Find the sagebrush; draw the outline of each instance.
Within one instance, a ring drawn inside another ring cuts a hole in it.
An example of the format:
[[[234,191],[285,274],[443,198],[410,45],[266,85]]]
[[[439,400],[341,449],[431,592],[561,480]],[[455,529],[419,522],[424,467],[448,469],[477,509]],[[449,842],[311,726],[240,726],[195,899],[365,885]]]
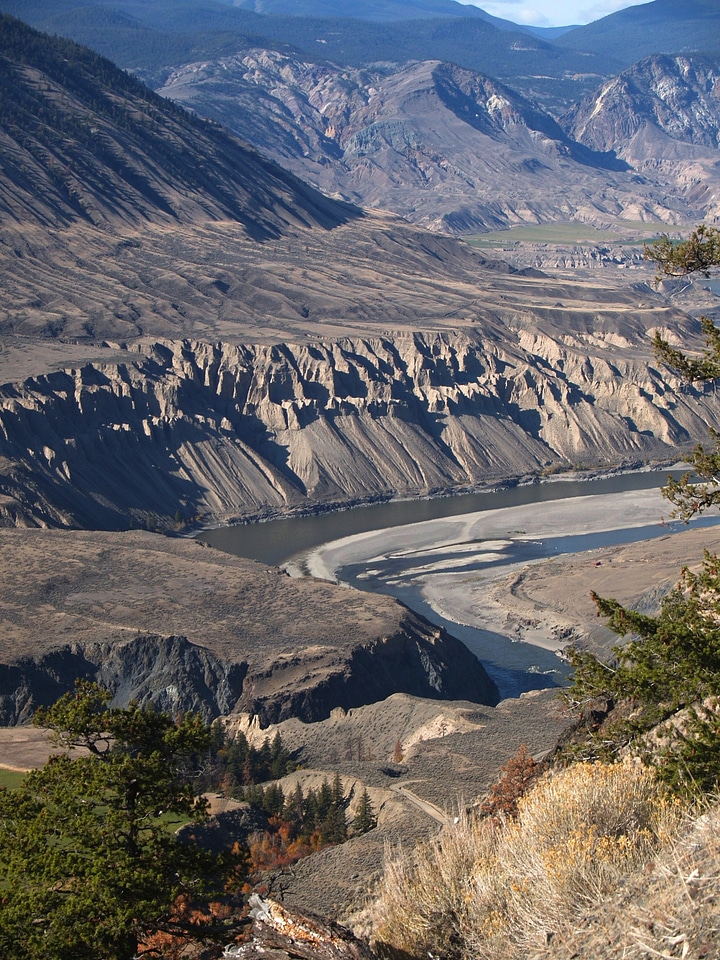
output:
[[[530,793],[519,800],[517,818],[483,818],[464,811],[455,825],[445,828],[438,836],[407,853],[397,852],[388,860],[373,910],[373,939],[378,952],[387,956],[440,956],[449,960],[470,957],[494,960],[507,955],[509,945],[539,944],[589,904],[598,903],[632,868],[652,857],[676,832],[681,820],[681,804],[669,799],[649,769],[630,761],[616,764],[580,763],[544,776]]]

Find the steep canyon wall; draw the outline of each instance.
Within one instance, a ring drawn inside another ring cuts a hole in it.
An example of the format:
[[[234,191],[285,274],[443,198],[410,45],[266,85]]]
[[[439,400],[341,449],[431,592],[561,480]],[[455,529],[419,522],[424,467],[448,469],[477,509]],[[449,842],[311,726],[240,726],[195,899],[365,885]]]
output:
[[[713,395],[685,387],[652,364],[647,331],[626,330],[603,335],[583,327],[556,335],[528,327],[509,332],[413,334],[270,346],[234,346],[186,341],[141,342],[128,351],[126,363],[91,364],[0,387],[0,517],[4,526],[75,526],[100,529],[128,528],[148,521],[245,518],[395,495],[425,495],[558,468],[598,467],[674,457],[705,436],[714,418]]]

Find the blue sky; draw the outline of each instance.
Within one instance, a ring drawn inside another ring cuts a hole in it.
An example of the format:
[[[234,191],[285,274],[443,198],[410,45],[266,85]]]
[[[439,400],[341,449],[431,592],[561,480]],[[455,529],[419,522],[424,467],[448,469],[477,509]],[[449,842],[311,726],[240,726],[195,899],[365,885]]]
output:
[[[474,5],[479,6],[488,13],[517,23],[540,26],[557,26],[573,24],[585,24],[625,8],[649,0],[477,0]]]

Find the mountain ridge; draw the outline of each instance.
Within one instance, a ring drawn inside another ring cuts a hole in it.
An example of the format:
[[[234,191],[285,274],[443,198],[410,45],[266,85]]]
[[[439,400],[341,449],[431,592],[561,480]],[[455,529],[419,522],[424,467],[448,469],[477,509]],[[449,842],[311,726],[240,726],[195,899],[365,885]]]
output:
[[[66,225],[81,220],[96,224],[142,218],[165,222],[234,219],[258,239],[276,237],[290,226],[316,224],[331,228],[361,213],[322,197],[285,171],[261,159],[255,151],[220,129],[173,107],[109,61],[69,41],[53,40],[12,18],[0,14],[0,123],[4,175],[0,184],[0,223],[9,221],[15,204],[23,208],[23,224]],[[34,196],[34,203],[21,199],[21,194]]]
[[[577,50],[584,49],[613,60],[623,59],[627,66],[647,56],[663,53],[677,54],[694,52],[702,54],[717,52],[720,41],[720,12],[713,0],[685,0],[681,5],[672,0],[652,0],[652,2],[631,6],[568,32],[557,38],[557,46]]]
[[[257,147],[324,192],[370,208],[390,210],[428,228],[444,232],[467,233],[510,226],[517,223],[575,219],[603,223],[615,217],[666,221],[702,219],[717,214],[715,201],[687,195],[682,186],[673,189],[649,168],[639,178],[630,158],[616,156],[612,140],[578,142],[570,113],[558,121],[534,103],[500,82],[451,64],[434,61],[412,63],[398,69],[355,70],[329,64],[317,65],[269,50],[250,50],[231,58],[189,64],[170,73],[161,93],[251,138]],[[708,183],[718,181],[717,171],[707,169]]]

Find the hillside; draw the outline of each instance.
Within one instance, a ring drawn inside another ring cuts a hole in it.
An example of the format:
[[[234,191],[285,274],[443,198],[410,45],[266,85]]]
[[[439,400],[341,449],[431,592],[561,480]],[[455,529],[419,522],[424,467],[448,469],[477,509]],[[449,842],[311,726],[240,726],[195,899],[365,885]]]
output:
[[[720,44],[720,11],[714,0],[683,0],[682,4],[674,0],[651,0],[653,1],[624,9],[587,25],[578,27],[556,39],[556,44],[564,49],[578,51],[583,50],[607,57],[616,62],[620,60],[629,65],[649,55],[661,53],[716,53]]]
[[[7,87],[5,210],[0,230],[4,260],[0,366],[3,523],[120,528],[148,520],[165,527],[172,519],[253,517],[395,495],[422,495],[578,463],[609,465],[677,455],[712,418],[710,401],[685,394],[649,369],[649,333],[660,326],[685,340],[697,328],[643,285],[639,290],[597,283],[560,282],[485,259],[460,242],[421,233],[399,220],[371,216],[325,199],[209,123],[192,118],[89,51],[43,36],[4,19]],[[563,136],[549,118],[508,102],[504,110],[486,110],[473,126],[499,140],[515,123],[520,107],[538,135]],[[450,102],[474,79],[438,66],[424,76]],[[474,88],[490,103],[504,92],[489,82]]]
[[[3,176],[0,182],[0,224],[50,227],[85,222],[101,228],[140,221],[169,224],[231,219],[258,240],[277,237],[291,227],[319,226],[329,229],[360,213],[330,202],[219,129],[173,107],[106,60],[70,42],[48,38],[3,15],[0,19],[0,146],[3,158]]]
[[[612,130],[596,140],[575,118],[596,108],[597,83],[614,65],[606,55],[594,67],[585,52],[573,63],[554,45],[499,29],[483,17],[437,18],[388,24],[259,14],[222,3],[174,6],[171,11],[158,0],[138,6],[122,0],[101,6],[89,0],[82,10],[36,0],[21,12],[54,31],[76,36],[154,82],[162,94],[221,124],[322,192],[369,208],[393,212],[431,229],[460,234],[526,223],[575,219],[603,225],[615,219],[697,222],[717,216],[718,172],[711,154],[687,153],[671,157],[662,137],[636,138],[647,156],[617,153],[623,145]],[[165,164],[168,174],[189,174],[191,187],[199,186],[227,213],[238,215],[224,190],[238,164],[219,145],[220,131],[213,131],[214,143],[199,142],[196,156],[160,158],[167,145],[147,142],[153,121],[148,116],[135,128],[133,150],[126,149],[125,134],[112,133],[107,162],[114,168],[108,187],[120,177],[127,185],[136,173],[126,158],[146,149],[154,175]],[[94,149],[85,129],[67,158],[59,155],[50,175],[56,182],[39,185],[51,204],[60,186],[65,206],[92,205],[78,179],[87,180],[91,190],[103,177],[77,151]],[[34,154],[28,158],[21,149],[16,164],[32,172],[42,155],[64,152],[62,143],[44,144],[47,124],[31,124]],[[164,199],[176,213],[184,204],[171,182],[158,183],[145,171],[134,187]],[[23,93],[30,118],[58,106],[25,84]],[[633,105],[637,125],[652,122],[646,95]],[[213,183],[199,184],[204,156],[220,171]],[[96,211],[121,210],[126,198],[115,191]],[[677,68],[662,79],[662,60],[656,60],[655,84],[675,84]],[[7,111],[18,110],[15,90],[7,90]],[[585,94],[559,124],[553,116]],[[659,159],[679,159],[681,167],[652,162]],[[551,114],[537,105],[537,97],[549,102]],[[508,75],[511,87],[490,78]],[[77,117],[62,122],[83,130]],[[262,182],[250,168],[248,182]],[[62,183],[65,169],[78,171]],[[665,114],[682,105],[665,104]]]
[[[17,723],[86,676],[109,686],[117,704],[135,699],[171,711],[221,716],[259,745],[278,728],[301,764],[284,785],[312,787],[336,770],[348,795],[369,785],[382,822],[375,832],[305,861],[276,881],[287,901],[349,915],[378,873],[386,845],[425,839],[463,800],[486,792],[510,753],[525,743],[534,755],[549,752],[571,720],[547,689],[497,704],[499,690],[468,647],[394,600],[304,578],[213,551],[188,538],[202,525],[328,510],[397,497],[424,497],[538,478],[548,473],[674,461],[717,421],[716,395],[670,375],[653,359],[652,336],[659,330],[674,344],[699,345],[699,324],[653,288],[643,264],[554,277],[489,259],[460,240],[433,234],[391,215],[328,199],[232,135],[151,92],[97,54],[0,18],[2,188],[0,219],[0,546],[0,710],[5,723]],[[518,209],[543,153],[575,204],[572,171],[582,166],[606,185],[606,203],[615,203],[622,165],[569,138],[550,116],[489,78],[447,64],[423,62],[374,80],[408,125],[399,132],[349,71],[344,78],[362,107],[360,128],[342,127],[355,152],[415,143],[412,110],[442,116],[445,129],[485,138],[471,141],[504,180],[516,180]],[[528,621],[536,604],[553,602],[567,621],[578,617],[566,604],[567,583],[598,585],[596,564],[586,559],[559,585],[533,579],[523,596]],[[348,123],[336,95],[343,76],[308,70],[318,95],[306,102],[339,128]],[[641,578],[624,577],[618,554],[614,575],[650,595],[660,568],[650,552]],[[128,14],[88,4],[72,17],[97,26],[104,11],[115,25]],[[286,62],[264,53],[252,68],[272,74],[302,61],[285,49]],[[623,215],[670,215],[644,193]],[[500,153],[510,141],[523,151],[528,178]],[[201,5],[178,4],[178,28],[185,31]],[[11,730],[12,764],[22,766],[23,731]],[[275,116],[252,120],[287,146]],[[142,55],[167,35],[137,33]],[[236,16],[230,7],[207,7],[209,20]],[[554,682],[527,667],[528,688]],[[177,33],[198,50],[208,34]],[[138,25],[125,18],[126,40]]]
[[[268,50],[252,50],[233,57],[199,62],[171,71],[160,93],[248,137],[256,147],[329,195],[339,196],[366,207],[391,211],[429,228],[453,234],[506,227],[519,223],[575,219],[602,224],[613,218],[674,221],[715,215],[710,194],[718,179],[717,171],[707,170],[708,196],[691,195],[648,169],[641,180],[630,164],[617,157],[612,135],[597,146],[590,140],[577,141],[571,116],[560,124],[533,102],[488,76],[436,61],[410,64],[400,69],[353,70],[329,64],[320,65]]]
[[[586,97],[560,120],[571,136],[595,150],[612,149],[642,177],[661,184],[677,198],[705,209],[705,215],[697,220],[715,219],[720,193],[720,183],[717,176],[720,141],[720,60],[716,57],[666,55],[646,58],[603,85],[590,96]]]
[[[370,2],[358,2],[358,0],[294,0],[237,0],[234,6],[260,14],[281,14],[306,17],[346,17],[369,20],[378,22],[447,17],[476,17],[490,21],[496,20],[477,7],[452,0],[370,0]],[[499,21],[512,26],[509,21]]]
[[[355,0],[338,0],[332,3],[327,0],[236,0],[234,5],[257,13],[312,17],[346,17],[369,20],[378,22],[461,17],[473,17],[480,18],[502,30],[531,34],[550,40],[570,30],[573,26],[557,27],[536,27],[519,24],[490,14],[474,4],[458,2],[454,0],[373,0],[366,2]]]
[[[462,644],[387,597],[374,597],[317,581],[291,579],[277,570],[206,548],[202,544],[139,531],[116,535],[90,532],[1,531],[4,562],[3,640],[0,644],[0,724],[27,723],[39,703],[48,705],[72,687],[78,674],[98,680],[124,705],[133,699],[171,712],[193,710],[212,720],[220,714],[255,716],[262,727],[294,717],[310,723],[325,719],[338,707],[348,710],[399,693],[442,700],[467,699],[491,704],[497,701],[497,690],[478,661]],[[343,615],[348,619],[340,637],[336,624]]]

